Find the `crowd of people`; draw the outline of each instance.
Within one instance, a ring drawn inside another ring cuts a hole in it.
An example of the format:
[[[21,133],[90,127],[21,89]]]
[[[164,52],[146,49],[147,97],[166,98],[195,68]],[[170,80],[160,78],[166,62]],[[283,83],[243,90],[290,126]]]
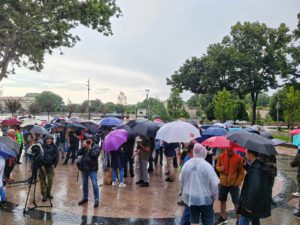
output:
[[[276,165],[276,160],[269,160],[270,157],[259,153],[254,149],[248,149],[245,155],[234,151],[232,147],[221,149],[212,149],[205,147],[196,141],[188,143],[168,143],[154,138],[141,135],[131,137],[115,151],[108,152],[102,151],[104,138],[114,129],[108,126],[100,129],[98,133],[89,133],[87,129],[79,129],[75,127],[70,127],[63,125],[51,129],[50,134],[32,133],[28,129],[24,129],[19,126],[12,127],[3,134],[20,144],[20,151],[16,157],[5,160],[0,156],[0,190],[1,204],[5,204],[6,198],[5,185],[13,181],[11,174],[15,165],[22,164],[20,160],[23,148],[26,160],[30,160],[32,172],[28,182],[34,184],[39,178],[41,194],[43,202],[53,198],[51,191],[56,167],[59,162],[60,156],[63,161],[62,165],[67,165],[71,158],[71,164],[76,164],[82,175],[83,196],[77,205],[82,205],[88,202],[88,180],[91,180],[94,196],[94,208],[98,207],[100,199],[98,176],[100,154],[104,154],[101,158],[105,184],[126,188],[125,178],[130,174],[132,178],[136,177],[136,184],[143,188],[151,186],[149,175],[154,169],[154,165],[162,165],[166,161],[165,182],[175,182],[177,171],[180,171],[179,181],[180,179],[181,198],[178,203],[184,206],[183,214],[181,220],[181,225],[199,224],[201,219],[203,225],[222,224],[227,224],[226,206],[227,198],[229,193],[236,213],[236,224],[243,225],[251,224],[260,225],[260,219],[271,216],[272,190],[277,172]],[[220,215],[215,222],[213,205],[216,199],[220,201]],[[290,166],[300,166],[300,151]],[[138,171],[137,177],[134,171]]]

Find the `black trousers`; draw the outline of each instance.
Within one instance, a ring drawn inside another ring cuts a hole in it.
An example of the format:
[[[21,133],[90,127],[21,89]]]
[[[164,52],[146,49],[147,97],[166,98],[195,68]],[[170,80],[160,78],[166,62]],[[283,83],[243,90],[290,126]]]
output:
[[[77,156],[78,146],[70,146],[68,149],[68,150],[65,161],[64,162],[64,163],[68,163],[69,158],[72,157],[72,163],[74,163]]]

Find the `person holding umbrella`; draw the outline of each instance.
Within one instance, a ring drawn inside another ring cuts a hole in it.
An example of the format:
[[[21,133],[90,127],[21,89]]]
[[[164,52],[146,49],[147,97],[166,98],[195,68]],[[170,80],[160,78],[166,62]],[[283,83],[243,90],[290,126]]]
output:
[[[142,187],[148,187],[149,185],[149,177],[147,168],[148,166],[148,162],[150,155],[151,152],[150,147],[150,140],[147,138],[143,136],[140,136],[140,137],[142,141],[141,142],[137,142],[137,149],[134,155],[133,154],[133,158],[137,155],[139,155],[139,181],[136,182],[136,184],[139,184],[141,188]]]
[[[117,179],[117,170],[119,170],[119,176],[120,182],[119,187],[124,188],[122,187],[126,187],[126,185],[124,182],[124,167],[125,155],[123,146],[122,146],[117,150],[119,151],[111,151],[111,157],[112,175],[112,185],[115,186],[118,184]]]
[[[67,142],[68,140],[67,146],[68,144],[68,150],[64,163],[61,165],[67,165],[68,163],[69,158],[72,157],[72,164],[74,164],[76,158],[76,154],[78,150],[79,147],[80,135],[81,134],[80,131],[78,131],[76,127],[71,127],[71,131],[68,133]]]
[[[264,162],[258,159],[259,155],[260,155],[259,150],[252,150],[248,149],[246,153],[246,157],[250,162],[250,167],[246,175],[241,192],[238,207],[238,212],[241,216],[238,225],[248,225],[250,222],[254,225],[260,225],[260,218],[265,218],[271,216],[272,190],[275,178],[273,172],[264,165]]]
[[[298,167],[297,175],[298,187],[298,192],[294,193],[291,194],[295,197],[299,197],[300,195],[299,191],[300,187],[300,148],[298,148],[298,151],[296,155],[292,161],[291,160],[290,166],[293,167]],[[300,218],[300,208],[299,211],[295,213],[294,214],[295,217]],[[300,206],[300,200],[299,202],[299,208]]]

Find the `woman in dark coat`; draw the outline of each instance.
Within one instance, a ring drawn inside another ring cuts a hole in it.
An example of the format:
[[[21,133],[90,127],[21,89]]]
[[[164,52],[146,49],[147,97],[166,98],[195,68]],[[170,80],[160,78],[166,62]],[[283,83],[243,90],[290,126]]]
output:
[[[119,150],[110,152],[111,156],[112,175],[112,185],[114,186],[118,184],[117,180],[117,170],[119,170],[119,174],[120,182],[119,187],[126,187],[126,185],[124,182],[124,173],[125,157],[125,153],[123,147],[121,146]]]

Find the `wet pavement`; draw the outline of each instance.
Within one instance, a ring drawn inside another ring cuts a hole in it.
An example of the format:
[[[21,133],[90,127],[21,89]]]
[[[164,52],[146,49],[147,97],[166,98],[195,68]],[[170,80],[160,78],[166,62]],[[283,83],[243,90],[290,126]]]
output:
[[[47,224],[122,224],[156,225],[165,224],[175,225],[179,224],[180,218],[182,211],[182,207],[177,205],[179,197],[179,186],[178,179],[173,183],[168,183],[164,181],[164,167],[156,166],[154,171],[150,177],[150,187],[146,188],[141,188],[135,184],[135,179],[131,178],[126,178],[125,182],[128,187],[122,188],[115,186],[103,185],[103,175],[100,170],[98,174],[101,199],[99,207],[95,209],[93,207],[93,198],[92,187],[90,186],[89,200],[88,204],[81,206],[76,205],[82,196],[81,176],[77,182],[77,170],[75,165],[61,166],[62,160],[55,170],[55,175],[53,187],[53,207],[39,207],[31,211],[24,216],[23,212],[29,186],[27,183],[23,183],[13,184],[7,187],[8,199],[9,202],[5,208],[2,207],[0,211],[0,224],[30,224],[34,225]],[[300,224],[300,220],[291,215],[296,209],[298,202],[298,198],[292,198],[291,193],[296,191],[296,169],[290,167],[289,164],[296,152],[296,149],[282,148],[278,148],[278,163],[279,173],[274,186],[273,193],[274,199],[276,203],[272,211],[272,217],[262,220],[262,224],[269,225],[285,225]],[[13,175],[14,181],[19,181],[26,180],[30,175],[30,166],[23,157],[23,165],[16,165]],[[40,206],[49,206],[50,202],[42,203],[40,194],[39,183],[36,184],[36,203]],[[228,201],[227,207],[230,212],[228,214],[229,219],[229,224],[235,224],[233,209],[233,205]],[[32,185],[28,203],[31,208],[33,206],[32,202],[34,185]],[[219,202],[215,202],[214,208],[217,215],[220,210]]]

